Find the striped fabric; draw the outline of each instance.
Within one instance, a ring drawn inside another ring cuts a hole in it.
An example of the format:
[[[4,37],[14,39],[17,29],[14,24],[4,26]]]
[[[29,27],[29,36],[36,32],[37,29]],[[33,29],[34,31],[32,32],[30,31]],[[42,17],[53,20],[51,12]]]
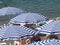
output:
[[[25,45],[60,45],[60,40],[52,39],[47,39],[49,40],[44,40],[32,43],[28,44]]]
[[[36,33],[38,32],[35,30],[33,30],[24,26],[20,26],[23,28],[27,31],[34,35]]]
[[[47,17],[44,16],[40,14],[34,13],[24,13],[20,15],[13,18],[13,20],[12,18],[10,22],[13,23],[20,23],[18,24],[23,23],[27,23],[25,22],[30,23],[34,23],[47,20]]]
[[[60,34],[60,21],[55,21],[51,22],[42,26],[35,28],[39,31],[41,32],[39,33],[49,34],[53,33],[56,34]]]
[[[22,26],[15,26],[11,25],[11,26],[6,27],[0,30],[0,37],[3,39],[7,39],[5,38],[12,39],[21,38],[25,37],[25,39],[28,35],[28,37],[33,36],[36,32],[36,31]]]

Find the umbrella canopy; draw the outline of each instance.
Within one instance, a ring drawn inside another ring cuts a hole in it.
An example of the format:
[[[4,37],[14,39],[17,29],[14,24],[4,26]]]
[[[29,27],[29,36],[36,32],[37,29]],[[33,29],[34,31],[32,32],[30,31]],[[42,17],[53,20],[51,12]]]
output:
[[[47,20],[48,19],[44,16],[40,14],[34,13],[24,13],[20,15],[15,17],[16,18],[11,19],[11,21],[9,22],[14,23],[34,23]]]
[[[42,25],[46,24],[46,21],[42,21],[35,24],[42,24]]]
[[[52,39],[47,39],[49,40],[44,40],[32,43],[28,44],[25,45],[60,45],[60,40]]]
[[[53,21],[40,27],[35,28],[41,32],[39,33],[50,34],[60,34],[60,21]]]
[[[26,27],[20,26],[10,26],[6,27],[0,30],[0,38],[3,39],[16,39],[25,37],[29,36],[33,36],[36,32],[35,30],[30,29]]]
[[[25,11],[23,11],[20,9],[13,7],[3,7],[5,8],[1,8],[0,11],[0,16],[9,15],[14,14],[12,15],[16,14],[20,14],[24,12]]]
[[[60,17],[58,17],[54,19],[59,20],[60,20]]]

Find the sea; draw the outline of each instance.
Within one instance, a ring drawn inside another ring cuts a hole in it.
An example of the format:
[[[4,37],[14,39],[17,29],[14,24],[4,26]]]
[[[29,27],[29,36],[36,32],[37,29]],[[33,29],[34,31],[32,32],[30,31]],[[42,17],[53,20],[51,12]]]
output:
[[[16,7],[21,9],[27,12],[29,12],[38,13],[50,18],[52,18],[59,17],[60,15],[60,0],[0,0],[0,8],[6,7],[5,6],[5,5],[13,7]],[[10,20],[11,19],[15,16],[8,16],[10,17],[6,16],[2,16],[4,17],[0,17],[0,24],[7,24]]]

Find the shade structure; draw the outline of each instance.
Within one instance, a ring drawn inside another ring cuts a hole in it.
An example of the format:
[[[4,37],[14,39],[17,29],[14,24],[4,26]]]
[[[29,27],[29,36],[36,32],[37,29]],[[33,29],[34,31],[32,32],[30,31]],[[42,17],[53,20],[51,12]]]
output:
[[[28,44],[25,45],[60,45],[60,40],[54,39],[47,39],[49,40],[44,40],[32,43]]]
[[[20,15],[15,17],[10,20],[11,23],[34,23],[47,20],[47,17],[44,16],[40,14],[34,13],[24,13]]]
[[[20,26],[12,26],[14,25],[10,26],[4,28],[0,30],[0,39],[8,39],[12,40],[13,39],[14,40],[15,39],[27,37],[33,36],[36,32],[35,30],[30,29],[26,27]]]
[[[40,27],[35,28],[39,31],[41,32],[39,33],[48,34],[60,34],[60,21],[53,21]]]
[[[42,21],[35,24],[42,24],[42,25],[46,24],[46,21]]]
[[[59,20],[60,20],[60,17],[58,17],[54,19]]]
[[[24,12],[24,11],[18,8],[14,7],[3,7],[5,8],[1,8],[0,11],[0,16],[8,15],[12,15],[11,14],[13,15],[16,14],[20,14]]]

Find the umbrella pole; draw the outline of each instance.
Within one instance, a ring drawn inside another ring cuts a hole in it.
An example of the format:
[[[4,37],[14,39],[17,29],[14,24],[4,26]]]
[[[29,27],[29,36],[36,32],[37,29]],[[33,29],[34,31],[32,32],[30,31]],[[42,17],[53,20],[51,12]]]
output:
[[[14,45],[14,41],[7,41],[5,42],[9,45]]]
[[[12,45],[10,41],[5,41],[8,45]]]
[[[14,45],[14,41],[9,42],[12,44],[10,45]]]

